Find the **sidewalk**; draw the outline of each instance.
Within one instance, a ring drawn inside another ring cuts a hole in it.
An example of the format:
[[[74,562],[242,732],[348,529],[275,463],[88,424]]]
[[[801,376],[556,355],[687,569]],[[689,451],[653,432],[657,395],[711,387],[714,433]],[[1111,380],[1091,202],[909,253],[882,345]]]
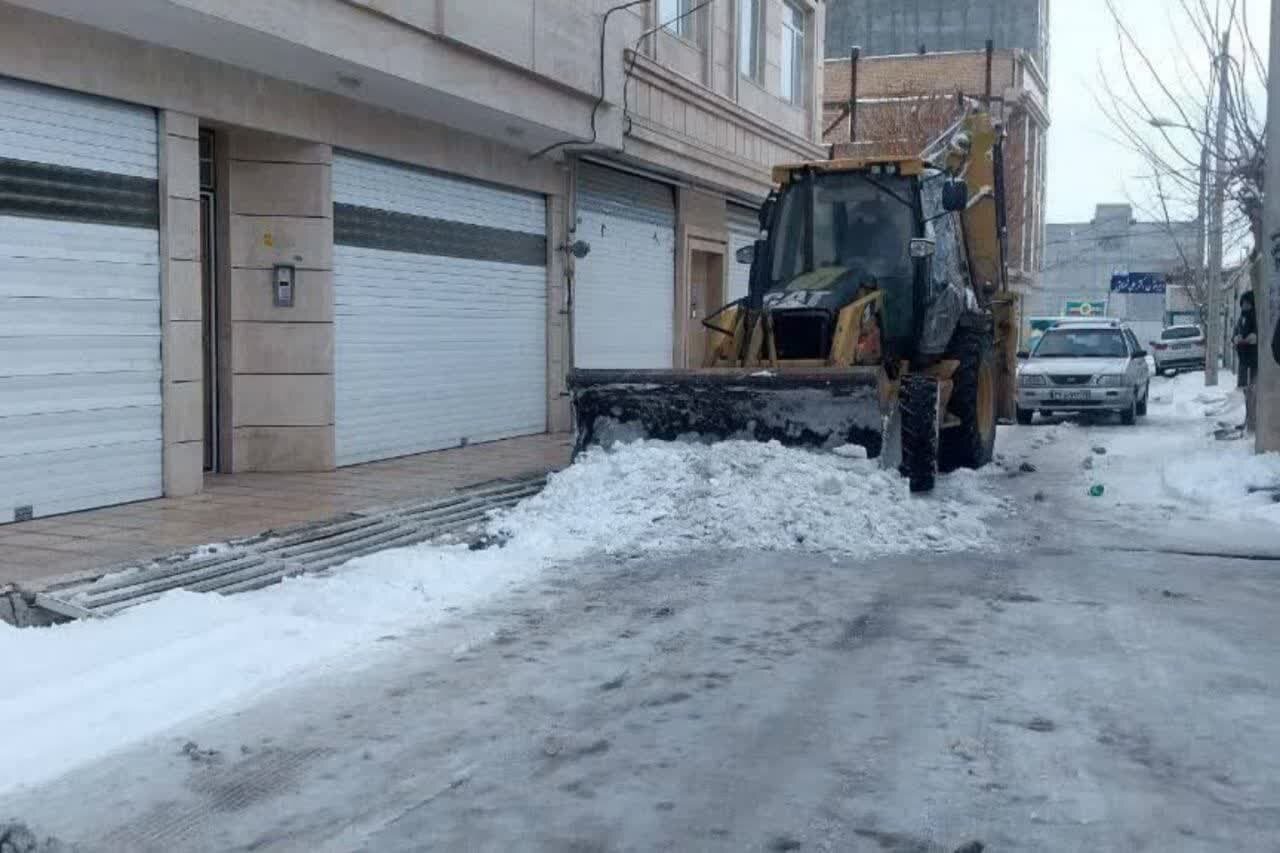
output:
[[[206,475],[203,493],[192,497],[159,499],[0,526],[0,588],[9,582],[26,586],[44,579],[132,560],[155,558],[183,548],[243,537],[307,522],[324,520],[347,512],[445,495],[457,488],[491,480],[552,470],[568,464],[571,444],[567,434],[545,434],[387,460],[320,473]]]

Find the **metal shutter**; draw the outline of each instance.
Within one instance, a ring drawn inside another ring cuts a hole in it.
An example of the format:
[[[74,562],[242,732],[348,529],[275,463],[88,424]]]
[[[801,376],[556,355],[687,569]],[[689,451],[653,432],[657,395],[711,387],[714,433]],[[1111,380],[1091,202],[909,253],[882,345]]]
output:
[[[546,210],[544,197],[486,186],[388,162],[343,154],[334,158],[335,242],[335,403],[337,463],[343,465],[540,432],[546,430]]]
[[[0,524],[31,515],[36,517],[160,496],[162,492],[161,369],[157,158],[157,127],[155,111],[0,77]]]
[[[734,204],[727,204],[727,220],[729,241],[727,262],[728,266],[728,289],[726,295],[726,304],[747,296],[750,276],[750,265],[737,263],[735,253],[742,247],[753,244],[759,233],[758,215],[757,211]]]
[[[576,263],[574,302],[574,365],[589,368],[663,368],[672,367],[675,260],[675,209],[672,189],[666,185],[621,172],[583,163],[578,172],[576,239],[590,243],[591,252]]]

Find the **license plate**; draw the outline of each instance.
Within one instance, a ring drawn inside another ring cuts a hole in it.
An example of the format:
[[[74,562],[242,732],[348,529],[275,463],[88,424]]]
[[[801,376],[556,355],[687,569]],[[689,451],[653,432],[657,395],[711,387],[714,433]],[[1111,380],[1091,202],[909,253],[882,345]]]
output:
[[[1080,390],[1078,391],[1054,391],[1050,393],[1050,400],[1069,401],[1077,401],[1089,399],[1089,391]]]
[[[1193,346],[1190,344],[1175,344],[1172,349],[1183,350],[1189,349]]]

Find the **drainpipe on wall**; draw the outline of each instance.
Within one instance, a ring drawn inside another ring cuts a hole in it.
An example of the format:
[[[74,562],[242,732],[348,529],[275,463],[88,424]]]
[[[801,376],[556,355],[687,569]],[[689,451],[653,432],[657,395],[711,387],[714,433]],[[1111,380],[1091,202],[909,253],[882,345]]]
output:
[[[567,338],[565,349],[566,357],[566,370],[572,370],[575,364],[574,342],[575,338],[575,311],[576,261],[572,253],[565,249],[565,291],[564,302],[561,310],[566,319],[565,325]],[[571,246],[576,239],[577,217],[577,176],[580,160],[576,157],[570,157],[566,163],[566,178],[568,182],[568,189],[566,201],[565,246]]]

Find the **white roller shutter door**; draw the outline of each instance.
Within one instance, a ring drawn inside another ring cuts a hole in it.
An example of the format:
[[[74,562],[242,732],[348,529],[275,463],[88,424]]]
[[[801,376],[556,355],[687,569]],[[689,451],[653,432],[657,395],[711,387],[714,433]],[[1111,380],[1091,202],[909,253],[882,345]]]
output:
[[[0,77],[0,523],[161,496],[162,491],[161,368],[157,156],[157,122],[153,110]]]
[[[664,184],[583,162],[578,173],[576,239],[590,244],[591,252],[575,264],[574,318],[574,365],[586,368],[667,368],[672,367],[675,263],[675,209],[672,189]]]
[[[546,428],[546,210],[544,197],[486,186],[379,160],[343,154],[334,157],[333,182],[335,209],[335,406],[337,463],[346,465],[478,442],[543,432]]]
[[[736,252],[742,247],[753,244],[759,234],[758,215],[757,211],[730,203],[727,207],[727,220],[729,241],[727,262],[729,269],[726,304],[747,296],[749,288],[750,265],[737,263]]]

